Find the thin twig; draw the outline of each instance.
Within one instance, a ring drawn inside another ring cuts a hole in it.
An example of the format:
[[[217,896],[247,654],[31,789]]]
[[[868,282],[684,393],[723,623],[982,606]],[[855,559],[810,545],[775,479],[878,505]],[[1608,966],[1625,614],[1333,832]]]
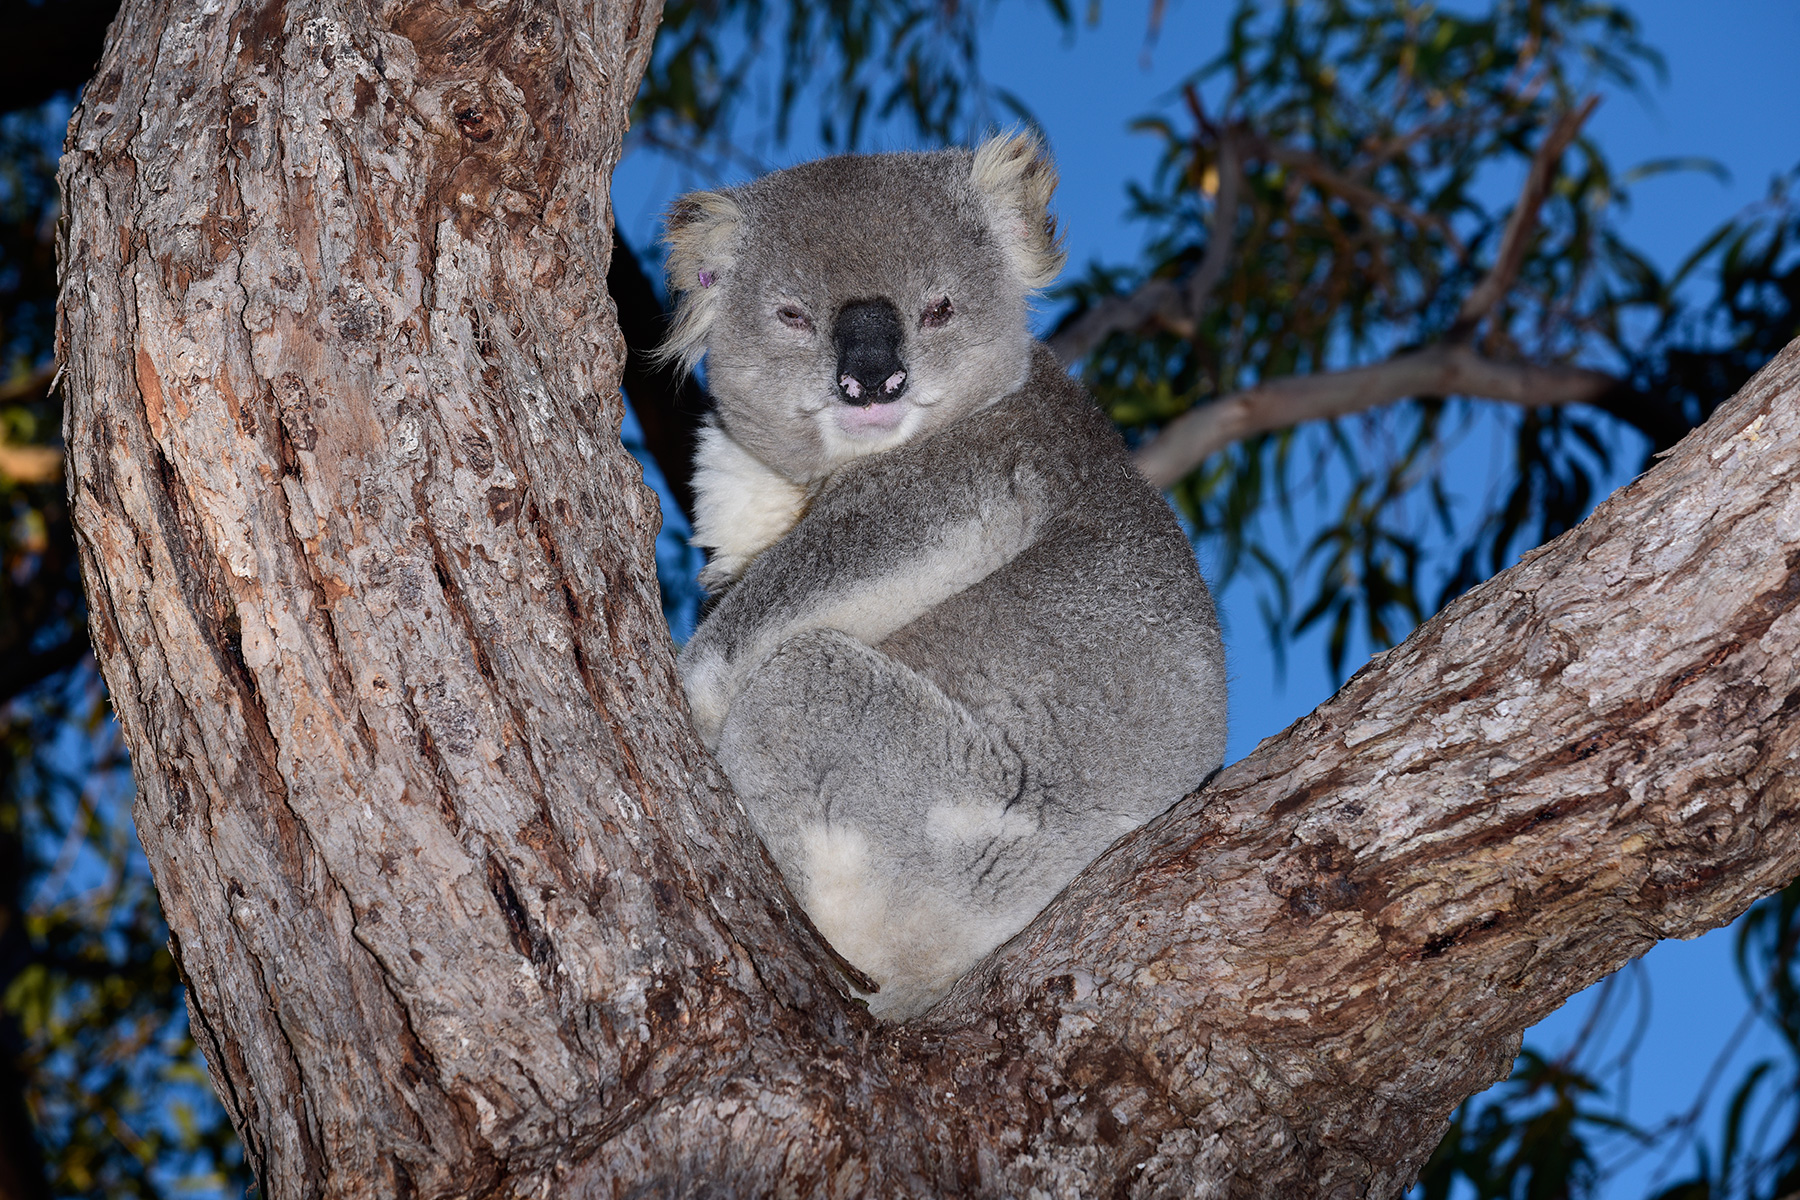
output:
[[[1588,368],[1495,362],[1464,345],[1441,345],[1402,355],[1376,365],[1272,380],[1196,408],[1176,419],[1137,454],[1137,467],[1159,489],[1173,485],[1212,453],[1253,434],[1362,411],[1412,396],[1466,395],[1529,406],[1551,406],[1595,401],[1622,385],[1617,378]]]
[[[1186,298],[1187,318],[1196,330],[1213,291],[1227,270],[1235,240],[1235,227],[1242,181],[1242,171],[1235,130],[1228,127],[1220,132],[1217,159],[1218,186],[1207,247],[1201,263],[1190,279]]]
[[[1308,152],[1278,143],[1271,143],[1257,139],[1254,144],[1256,151],[1271,160],[1298,172],[1316,185],[1341,197],[1355,206],[1363,209],[1382,208],[1412,224],[1436,230],[1460,259],[1466,256],[1466,247],[1445,219],[1435,214],[1424,213],[1384,195],[1370,186],[1340,173]]]
[[[1507,223],[1493,267],[1464,300],[1450,334],[1451,339],[1465,339],[1510,288],[1522,264],[1542,206],[1555,179],[1563,155],[1601,99],[1594,94],[1578,108],[1564,113],[1537,149],[1516,205]]]
[[[1070,365],[1089,353],[1114,332],[1141,328],[1155,318],[1166,324],[1182,319],[1180,290],[1168,279],[1152,278],[1130,293],[1105,298],[1048,339],[1048,344],[1063,365]]]

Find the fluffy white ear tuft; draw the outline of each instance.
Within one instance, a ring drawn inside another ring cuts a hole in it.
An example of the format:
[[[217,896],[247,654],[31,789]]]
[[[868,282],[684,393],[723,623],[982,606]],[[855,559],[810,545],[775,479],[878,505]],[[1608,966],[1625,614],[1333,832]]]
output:
[[[1011,255],[1028,290],[1037,292],[1053,282],[1064,266],[1066,255],[1054,215],[1049,212],[1049,203],[1059,176],[1052,160],[1036,134],[1027,130],[1016,130],[987,139],[976,149],[970,177],[974,187],[988,200]]]
[[[734,263],[744,213],[728,193],[700,191],[682,197],[671,206],[665,219],[665,239],[670,249],[667,261],[667,280],[671,293],[678,296],[674,318],[664,342],[655,353],[660,362],[678,361],[684,371],[691,371],[706,352],[706,339],[715,316],[722,282]]]

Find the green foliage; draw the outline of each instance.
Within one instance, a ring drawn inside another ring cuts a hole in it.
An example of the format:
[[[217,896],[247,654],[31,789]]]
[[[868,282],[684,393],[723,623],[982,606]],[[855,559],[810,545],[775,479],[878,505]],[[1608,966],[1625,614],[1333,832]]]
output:
[[[1114,333],[1085,357],[1087,381],[1129,437],[1145,440],[1178,414],[1264,381],[1381,361],[1412,347],[1465,341],[1499,362],[1584,362],[1631,376],[1636,393],[1596,409],[1509,409],[1459,398],[1418,397],[1383,411],[1250,438],[1203,463],[1171,492],[1198,536],[1217,542],[1224,578],[1249,570],[1262,583],[1269,636],[1276,642],[1323,623],[1333,670],[1340,674],[1354,636],[1374,648],[1392,644],[1426,613],[1585,516],[1626,427],[1637,427],[1658,450],[1702,418],[1793,332],[1760,288],[1792,265],[1791,243],[1766,234],[1778,212],[1719,234],[1667,279],[1616,232],[1633,181],[1677,163],[1620,173],[1591,139],[1578,138],[1562,159],[1515,271],[1498,270],[1499,301],[1471,318],[1462,305],[1495,269],[1521,181],[1551,128],[1598,86],[1632,90],[1662,66],[1624,7],[1587,0],[1501,0],[1468,13],[1404,0],[1240,1],[1224,53],[1194,74],[1174,113],[1148,115],[1137,126],[1163,143],[1155,177],[1132,191],[1134,213],[1151,235],[1143,261],[1132,269],[1096,268],[1064,292],[1072,307],[1063,328],[1108,301],[1162,281],[1190,294],[1186,311]],[[1475,429],[1511,453],[1494,496],[1466,496],[1468,461],[1454,450]],[[1283,551],[1293,527],[1272,522],[1303,497],[1331,510],[1325,527],[1297,558]],[[1736,299],[1685,307],[1685,289],[1704,268],[1717,268]],[[1210,289],[1202,278],[1219,250],[1230,255]]]
[[[96,675],[90,665],[13,701],[5,734],[5,755],[12,765],[0,803],[0,821],[25,849],[23,926],[32,954],[0,994],[0,1004],[23,1032],[28,1104],[49,1157],[57,1194],[90,1197],[155,1197],[243,1191],[241,1152],[209,1085],[180,1004],[181,986],[144,858],[127,815],[133,791],[126,758]]]
[[[1630,1129],[1586,1102],[1598,1090],[1594,1082],[1562,1060],[1550,1061],[1530,1049],[1523,1052],[1511,1077],[1479,1106],[1465,1105],[1456,1113],[1446,1135],[1422,1173],[1415,1195],[1420,1200],[1451,1200],[1459,1179],[1473,1188],[1473,1200],[1569,1200],[1594,1194],[1600,1173],[1589,1143],[1590,1130]]]
[[[1800,924],[1800,881],[1754,905],[1737,924],[1736,958],[1740,979],[1753,1008],[1687,1110],[1650,1129],[1633,1126],[1603,1105],[1596,1072],[1579,1066],[1592,1031],[1630,997],[1610,979],[1583,1035],[1554,1062],[1527,1048],[1510,1080],[1459,1108],[1413,1193],[1414,1200],[1561,1200],[1600,1194],[1608,1176],[1630,1162],[1649,1157],[1656,1167],[1654,1187],[1650,1200],[1786,1200],[1800,1190]],[[1726,1076],[1730,1051],[1741,1042],[1755,1020],[1777,1032],[1787,1054],[1747,1064],[1733,1081]],[[1713,1138],[1700,1127],[1715,1091],[1722,1085],[1731,1088]],[[1606,1069],[1621,1077],[1636,1050],[1641,1030]],[[1678,1176],[1676,1162],[1691,1151],[1692,1171]]]
[[[766,170],[757,153],[788,141],[795,112],[803,106],[817,111],[816,135],[827,148],[850,149],[862,143],[874,125],[899,119],[927,143],[966,139],[990,123],[1028,116],[1017,96],[986,84],[979,71],[979,25],[992,4],[949,0],[674,0],[665,6],[661,29],[632,120],[635,134],[661,150],[719,164],[744,163]],[[1066,0],[1043,0],[1051,19],[1066,27],[1073,23]],[[753,120],[762,132],[747,136],[744,126]]]
[[[1666,279],[1647,271],[1632,281],[1639,290],[1619,297],[1621,308],[1633,304],[1656,314],[1656,325],[1638,339],[1615,326],[1605,330],[1610,345],[1632,366],[1639,398],[1655,401],[1668,429],[1657,448],[1673,442],[1666,434],[1697,425],[1800,333],[1800,198],[1793,193],[1799,170],[1772,181],[1766,200],[1718,227]],[[1684,304],[1685,294],[1698,291],[1705,299]]]

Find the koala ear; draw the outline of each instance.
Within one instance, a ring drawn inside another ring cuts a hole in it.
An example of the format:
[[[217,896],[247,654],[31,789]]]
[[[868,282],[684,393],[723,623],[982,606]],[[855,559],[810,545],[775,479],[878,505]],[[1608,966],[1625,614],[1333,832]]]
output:
[[[987,202],[995,216],[997,227],[1028,290],[1035,291],[1048,286],[1062,270],[1066,257],[1055,218],[1048,208],[1058,177],[1054,164],[1035,132],[1015,131],[988,138],[974,153],[970,181]]]
[[[683,196],[672,205],[665,219],[665,240],[669,247],[666,271],[670,292],[678,296],[675,315],[664,343],[655,352],[660,362],[679,362],[683,371],[691,371],[705,354],[707,337],[717,311],[721,283],[734,264],[743,220],[742,209],[728,193],[702,191]]]

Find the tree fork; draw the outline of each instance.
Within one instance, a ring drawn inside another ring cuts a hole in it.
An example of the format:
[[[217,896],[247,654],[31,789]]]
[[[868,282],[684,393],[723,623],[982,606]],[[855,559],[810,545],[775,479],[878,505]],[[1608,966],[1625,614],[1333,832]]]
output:
[[[617,439],[622,344],[607,293],[608,179],[657,16],[654,5],[202,5],[130,0],[70,130],[60,316],[72,495],[99,656],[139,778],[138,818],[214,1077],[269,1197],[672,1194],[933,1195],[1398,1195],[1463,1097],[1505,1072],[1524,1026],[1654,942],[1718,925],[1800,870],[1793,804],[1800,357],[1794,346],[1669,458],[1572,532],[1456,602],[1304,720],[1110,852],[924,1021],[895,1031],[870,1022],[774,874],[688,724],[653,580],[654,503]]]

